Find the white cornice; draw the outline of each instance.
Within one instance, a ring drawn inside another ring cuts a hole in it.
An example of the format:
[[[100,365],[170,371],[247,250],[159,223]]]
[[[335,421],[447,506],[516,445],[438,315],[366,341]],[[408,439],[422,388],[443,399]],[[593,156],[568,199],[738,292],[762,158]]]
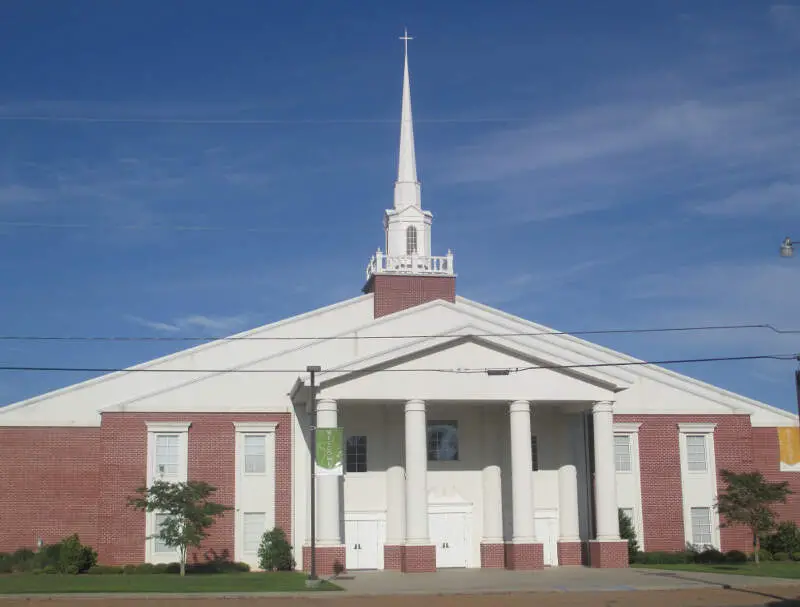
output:
[[[713,433],[717,425],[716,423],[678,423],[677,425],[680,433]]]
[[[617,433],[638,433],[640,426],[642,425],[641,422],[618,422],[613,424],[613,431]]]
[[[236,432],[245,433],[249,432],[256,433],[274,433],[278,425],[278,422],[232,422]]]
[[[148,432],[166,432],[170,433],[179,432],[188,432],[189,427],[191,426],[191,422],[146,422]]]

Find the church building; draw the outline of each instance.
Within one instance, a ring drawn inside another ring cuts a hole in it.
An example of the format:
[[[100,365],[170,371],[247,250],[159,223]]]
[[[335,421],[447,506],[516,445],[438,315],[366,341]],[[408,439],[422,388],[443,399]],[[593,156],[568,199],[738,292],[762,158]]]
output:
[[[720,470],[761,470],[770,480],[788,480],[800,491],[796,415],[459,296],[456,289],[455,255],[432,238],[432,213],[423,207],[416,162],[407,51],[402,88],[399,163],[393,206],[384,213],[385,240],[366,266],[365,285],[355,284],[353,298],[0,408],[0,552],[52,542],[75,532],[98,551],[101,564],[176,562],[176,551],[151,538],[161,521],[159,514],[145,514],[126,505],[138,486],[157,480],[203,480],[218,488],[214,500],[233,507],[215,523],[202,551],[258,566],[257,550],[262,533],[277,526],[287,532],[299,569],[310,566],[312,425],[316,419],[318,456],[315,490],[316,563],[320,574],[332,574],[337,562],[349,570],[433,571],[445,568],[500,568],[534,570],[558,566],[627,567],[627,543],[620,539],[619,511],[631,518],[642,551],[679,551],[688,544],[749,551],[752,545],[746,529],[722,526],[714,506],[722,485]],[[783,519],[800,520],[798,508],[792,500],[778,509]]]

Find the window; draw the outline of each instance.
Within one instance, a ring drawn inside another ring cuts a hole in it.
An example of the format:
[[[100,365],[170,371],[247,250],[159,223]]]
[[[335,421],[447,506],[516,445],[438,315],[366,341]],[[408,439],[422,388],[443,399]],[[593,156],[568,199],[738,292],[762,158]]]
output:
[[[254,474],[263,474],[266,470],[265,445],[265,435],[257,434],[244,435],[244,472]]]
[[[532,434],[531,439],[531,444],[532,466],[532,471],[538,471],[539,469],[538,444],[538,440],[536,436]]]
[[[413,226],[408,226],[406,232],[406,247],[407,255],[411,255],[417,253],[417,229]]]
[[[155,475],[158,477],[173,477],[178,475],[179,461],[179,434],[158,434],[156,437],[155,460]]]
[[[346,472],[367,472],[367,436],[351,436],[347,438],[346,447]]]
[[[257,553],[263,535],[266,529],[266,515],[261,511],[256,513],[244,513],[243,518],[243,551],[246,553]]]
[[[633,508],[629,508],[625,507],[627,508],[619,508],[619,512],[624,515],[630,520],[631,524],[635,523],[634,522],[634,510]]]
[[[457,461],[459,457],[458,432],[458,425],[456,421],[432,421],[427,423],[427,443],[428,461]]]
[[[692,543],[697,546],[706,546],[712,544],[712,540],[711,517],[710,508],[706,507],[691,507],[691,513],[692,535]]]
[[[616,472],[631,472],[632,468],[631,457],[631,440],[630,435],[624,434],[614,436],[614,446],[615,468]]]
[[[154,544],[153,549],[154,553],[170,553],[175,551],[175,549],[166,545],[160,538],[154,538]],[[167,518],[168,514],[155,514],[154,519],[154,524],[153,535],[157,534],[161,531],[161,526]]]
[[[686,435],[687,461],[688,471],[693,472],[703,472],[707,471],[706,442],[704,435]]]

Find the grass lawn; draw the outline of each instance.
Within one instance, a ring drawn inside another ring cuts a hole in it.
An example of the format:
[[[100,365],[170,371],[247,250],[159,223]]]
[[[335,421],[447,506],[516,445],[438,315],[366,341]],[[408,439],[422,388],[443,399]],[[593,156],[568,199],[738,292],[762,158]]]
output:
[[[800,563],[791,561],[783,561],[779,562],[769,561],[760,563],[757,567],[754,563],[730,564],[670,564],[646,565],[636,564],[631,567],[640,568],[694,572],[718,573],[781,578],[800,579]]]
[[[0,594],[25,594],[29,593],[46,594],[71,593],[134,593],[251,592],[298,592],[307,590],[305,586],[306,574],[297,572],[267,573],[206,574],[188,574],[183,578],[176,574],[102,575],[11,574],[0,575]],[[341,590],[338,586],[324,581],[320,586],[319,590]]]

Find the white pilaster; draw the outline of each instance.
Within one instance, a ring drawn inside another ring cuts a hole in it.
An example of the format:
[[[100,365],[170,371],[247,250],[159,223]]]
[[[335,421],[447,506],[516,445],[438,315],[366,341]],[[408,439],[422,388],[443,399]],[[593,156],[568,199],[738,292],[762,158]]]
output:
[[[338,545],[342,544],[340,529],[340,476],[321,476],[316,479],[317,485],[317,536],[319,545]],[[336,428],[338,424],[337,402],[333,399],[321,398],[317,400],[317,428]]]
[[[427,457],[426,414],[425,401],[415,399],[407,401],[405,408],[405,452],[406,474],[406,545],[429,545],[427,489]]]
[[[388,466],[386,476],[386,492],[387,508],[386,539],[385,544],[390,546],[403,545],[405,541],[406,517],[405,488],[405,469],[403,465],[403,445],[404,441],[403,428],[403,411],[396,405],[388,405],[385,410],[386,443],[388,451]]]
[[[559,497],[559,542],[580,542],[577,469],[573,464],[565,464],[560,467],[558,473]]]
[[[594,404],[593,409],[595,476],[595,503],[596,539],[600,541],[608,541],[619,540],[619,524],[616,491],[616,478],[614,456],[613,401],[603,401]]]
[[[499,447],[502,443],[500,439],[500,426],[496,409],[492,406],[485,406],[483,412],[483,459],[485,463],[482,473],[483,503],[483,530],[482,543],[489,544],[498,544],[503,543],[503,526],[502,493],[500,459]]]
[[[517,400],[510,404],[510,426],[511,458],[513,526],[513,534],[512,539],[513,543],[527,544],[536,543],[533,506],[531,437],[530,406],[530,401]]]

